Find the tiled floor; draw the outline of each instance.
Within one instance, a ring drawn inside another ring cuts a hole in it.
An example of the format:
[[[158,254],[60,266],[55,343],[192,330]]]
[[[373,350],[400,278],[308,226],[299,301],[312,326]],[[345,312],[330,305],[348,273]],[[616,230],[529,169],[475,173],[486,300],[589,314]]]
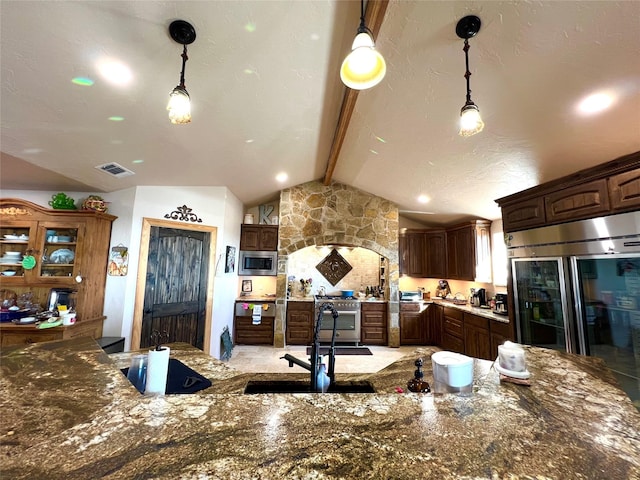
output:
[[[287,346],[283,348],[276,348],[268,346],[235,345],[232,352],[232,358],[226,363],[237,370],[248,373],[303,373],[307,371],[298,365],[289,368],[287,361],[280,358],[286,353],[296,357],[301,360],[308,362],[310,357],[306,354],[306,346]],[[375,346],[368,346],[373,355],[336,355],[335,373],[373,373],[378,371],[415,350],[415,347],[403,347],[395,348]]]

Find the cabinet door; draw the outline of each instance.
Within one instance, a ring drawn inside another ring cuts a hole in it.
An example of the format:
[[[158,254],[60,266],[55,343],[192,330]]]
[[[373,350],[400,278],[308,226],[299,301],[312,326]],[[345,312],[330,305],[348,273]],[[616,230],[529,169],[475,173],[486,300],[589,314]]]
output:
[[[407,260],[408,264],[407,268],[407,272],[410,276],[417,277],[422,277],[426,276],[426,235],[422,232],[412,232],[407,234],[407,245],[409,254]]]
[[[0,287],[7,287],[24,285],[30,275],[29,270],[24,268],[22,260],[25,255],[34,255],[35,251],[37,228],[37,222],[23,221],[12,221],[3,219],[0,225]]]
[[[288,302],[286,318],[287,323],[286,328],[286,340],[287,344],[308,345],[313,341],[313,328],[314,324],[313,320],[314,310],[314,306],[313,302]]]
[[[615,175],[609,178],[609,192],[612,210],[617,211],[624,211],[636,209],[640,209],[640,168],[631,171]]]
[[[265,225],[261,227],[260,244],[260,250],[267,251],[277,251],[278,247],[278,227]]]
[[[606,179],[601,179],[577,186],[565,189],[549,194],[545,196],[545,212],[548,223],[557,223],[563,221],[594,217],[600,215],[607,214],[609,210],[609,197]]]
[[[365,344],[380,345],[387,345],[387,303],[363,303],[361,313],[361,343]]]
[[[260,251],[260,230],[258,226],[252,226],[242,225],[241,229],[240,250],[251,251]]]
[[[398,236],[399,267],[399,271],[400,275],[408,274],[408,254],[409,256],[408,248],[408,244],[406,235],[402,234]]]
[[[465,354],[472,357],[490,360],[490,339],[488,330],[472,326],[465,325],[465,331],[464,342]]]
[[[473,281],[475,276],[475,266],[476,262],[475,251],[475,234],[474,225],[469,225],[464,227],[447,230],[447,275],[450,279],[465,280]]]
[[[445,232],[438,232],[436,233],[428,233],[426,237],[426,276],[430,278],[446,278],[446,236]]]
[[[425,343],[428,345],[433,345],[437,346],[442,344],[443,316],[443,307],[432,303],[428,308],[428,319],[430,327],[428,333],[425,337]]]
[[[546,223],[544,200],[542,196],[529,200],[525,200],[506,206],[502,207],[503,229],[504,232],[512,232],[542,226]]]
[[[418,345],[423,344],[423,335],[421,321],[423,315],[419,312],[400,312],[400,343],[403,345]]]
[[[82,270],[82,260],[83,254],[82,247],[86,240],[85,224],[78,222],[51,222],[39,222],[37,233],[37,250],[41,252],[39,261],[33,271],[39,280],[46,280],[49,284],[74,285],[74,279]]]
[[[460,353],[465,353],[464,348],[464,343],[462,338],[457,337],[450,334],[445,331],[442,338],[442,348],[445,350]]]
[[[273,344],[273,317],[263,317],[261,321],[260,325],[253,325],[251,316],[243,316],[241,317],[235,317],[235,327],[234,331],[235,335],[235,343],[240,344],[247,344],[251,345],[260,344]]]

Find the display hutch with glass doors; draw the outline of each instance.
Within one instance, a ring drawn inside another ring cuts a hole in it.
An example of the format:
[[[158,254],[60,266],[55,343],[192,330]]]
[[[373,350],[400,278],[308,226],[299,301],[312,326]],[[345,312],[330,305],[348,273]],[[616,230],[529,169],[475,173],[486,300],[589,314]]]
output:
[[[30,302],[48,308],[47,301],[51,288],[67,288],[73,291],[77,320],[75,325],[40,329],[33,325],[20,325],[9,322],[0,322],[0,346],[29,343],[81,336],[90,336],[97,338],[102,335],[103,311],[111,229],[115,216],[94,211],[48,209],[25,200],[8,198],[0,200],[0,289],[28,297]]]

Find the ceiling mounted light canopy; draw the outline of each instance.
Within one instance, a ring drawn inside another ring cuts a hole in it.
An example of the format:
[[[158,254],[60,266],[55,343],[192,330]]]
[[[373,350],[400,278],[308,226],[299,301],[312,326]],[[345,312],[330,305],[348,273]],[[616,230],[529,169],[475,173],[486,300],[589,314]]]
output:
[[[341,79],[346,86],[353,89],[358,90],[368,89],[380,83],[386,74],[386,64],[384,59],[380,53],[376,50],[371,30],[365,26],[364,0],[361,0],[361,11],[360,24],[355,38],[352,45],[352,50],[343,61],[340,72]]]
[[[172,39],[178,43],[183,45],[182,62],[182,67],[179,85],[174,88],[170,95],[167,107],[169,114],[169,118],[172,124],[186,124],[191,122],[191,111],[190,98],[185,86],[184,74],[186,61],[188,60],[187,51],[187,45],[193,43],[196,37],[196,33],[194,27],[184,20],[174,20],[169,27],[169,32]]]
[[[464,46],[466,71],[464,75],[466,79],[466,104],[461,108],[460,119],[460,129],[459,134],[466,137],[471,136],[482,131],[485,126],[480,116],[479,109],[471,99],[470,81],[469,80],[470,76],[468,54],[469,46],[468,39],[474,36],[479,32],[481,25],[481,20],[476,16],[466,16],[457,22],[456,33],[459,37],[464,39]]]

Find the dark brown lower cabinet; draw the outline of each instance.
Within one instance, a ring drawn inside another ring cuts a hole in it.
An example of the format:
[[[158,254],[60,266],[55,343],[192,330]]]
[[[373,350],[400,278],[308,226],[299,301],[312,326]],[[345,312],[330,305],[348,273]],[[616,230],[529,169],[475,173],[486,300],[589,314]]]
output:
[[[252,310],[244,308],[247,302],[236,302],[235,307],[234,332],[234,340],[236,344],[244,344],[251,345],[264,344],[273,345],[274,341],[274,329],[275,303],[263,303],[262,312],[259,322],[254,324],[252,316],[253,314]]]
[[[287,302],[286,323],[286,343],[292,345],[310,345],[313,340],[314,312],[315,312],[314,302],[305,302],[292,301]]]
[[[495,321],[490,322],[490,356],[489,360],[495,360],[498,355],[498,346],[504,343],[505,341],[514,339],[512,328],[511,324]]]
[[[491,359],[489,324],[489,319],[487,318],[466,313],[464,313],[464,353],[469,356],[489,360]]]
[[[423,344],[423,340],[421,324],[422,316],[420,312],[405,312],[401,313],[400,330],[400,341],[401,345],[419,345]]]
[[[442,346],[444,350],[446,350],[460,353],[464,353],[464,342],[463,337],[464,333],[463,326],[463,311],[448,307],[443,307],[443,323]]]
[[[361,305],[361,343],[371,345],[387,345],[387,312],[388,304],[385,302],[363,302]]]

